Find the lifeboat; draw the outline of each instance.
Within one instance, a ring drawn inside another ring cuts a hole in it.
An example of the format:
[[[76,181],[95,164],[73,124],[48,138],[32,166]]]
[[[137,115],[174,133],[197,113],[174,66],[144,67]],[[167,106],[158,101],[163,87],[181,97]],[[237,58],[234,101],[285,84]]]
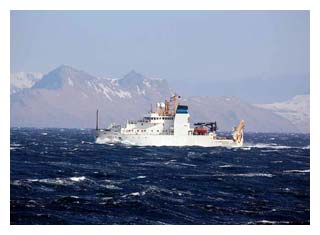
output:
[[[194,129],[194,133],[199,135],[203,135],[208,133],[208,132],[207,128],[203,127],[195,127]]]

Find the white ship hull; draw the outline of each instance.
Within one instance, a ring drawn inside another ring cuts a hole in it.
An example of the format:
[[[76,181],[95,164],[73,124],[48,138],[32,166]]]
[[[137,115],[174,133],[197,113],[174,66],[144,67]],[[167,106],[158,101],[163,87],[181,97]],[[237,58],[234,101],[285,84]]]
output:
[[[96,143],[121,143],[139,146],[181,146],[224,147],[241,147],[243,144],[243,132],[244,122],[242,119],[239,124],[234,130],[230,138],[216,136],[217,125],[216,122],[200,122],[194,123],[193,129],[190,125],[190,115],[187,105],[180,105],[178,102],[178,96],[174,95],[168,102],[166,99],[165,103],[158,103],[156,112],[152,112],[152,110],[140,120],[136,121],[127,121],[125,126],[121,128],[121,125],[112,124],[106,129],[98,129],[98,109],[96,116]],[[172,101],[173,105],[170,105],[170,101]]]
[[[106,132],[101,130],[97,132],[96,139],[96,143],[120,143],[138,146],[191,146],[214,147],[241,147],[244,142],[238,143],[231,139],[221,138],[216,138],[211,135],[190,135],[186,136],[164,135],[130,135],[118,133]]]

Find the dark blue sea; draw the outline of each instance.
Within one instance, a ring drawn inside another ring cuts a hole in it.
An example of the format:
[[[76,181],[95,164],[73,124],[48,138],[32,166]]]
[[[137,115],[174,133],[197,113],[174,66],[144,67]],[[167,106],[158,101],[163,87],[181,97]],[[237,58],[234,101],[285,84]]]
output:
[[[34,129],[12,128],[11,133],[11,155],[10,204],[11,224],[190,224],[310,224],[310,160],[309,135],[297,134],[277,134],[245,133],[246,146],[239,148],[167,147],[138,147],[123,145],[115,145],[95,144],[92,130],[64,129]]]

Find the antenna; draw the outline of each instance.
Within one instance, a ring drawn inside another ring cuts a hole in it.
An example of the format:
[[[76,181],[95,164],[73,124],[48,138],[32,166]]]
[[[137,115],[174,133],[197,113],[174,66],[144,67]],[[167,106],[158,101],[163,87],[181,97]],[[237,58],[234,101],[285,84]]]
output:
[[[98,120],[99,111],[97,108],[96,115],[96,130],[98,130],[98,124],[99,118]]]

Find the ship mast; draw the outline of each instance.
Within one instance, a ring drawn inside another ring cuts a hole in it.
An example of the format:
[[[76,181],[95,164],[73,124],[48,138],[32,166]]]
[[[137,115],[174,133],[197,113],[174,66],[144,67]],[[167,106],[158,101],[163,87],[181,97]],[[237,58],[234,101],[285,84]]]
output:
[[[172,109],[172,115],[175,115],[178,104],[178,98],[182,98],[176,94],[174,94],[170,99],[171,102],[173,102],[173,108],[172,106],[173,111]]]
[[[97,108],[96,113],[96,130],[98,130],[98,120],[99,122],[98,117],[99,110]]]

